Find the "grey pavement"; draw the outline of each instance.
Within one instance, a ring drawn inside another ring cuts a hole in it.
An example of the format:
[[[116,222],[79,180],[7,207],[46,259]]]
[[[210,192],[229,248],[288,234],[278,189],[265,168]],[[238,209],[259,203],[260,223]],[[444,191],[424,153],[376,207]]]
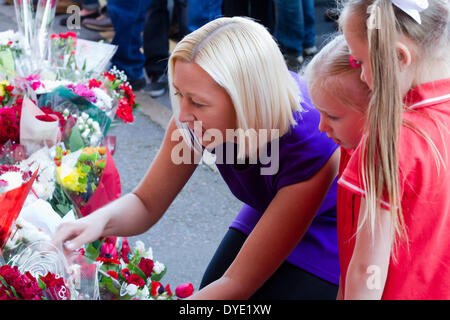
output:
[[[202,275],[223,236],[242,205],[231,193],[218,173],[207,166],[201,165],[158,223],[152,228],[139,236],[129,237],[131,246],[136,240],[140,240],[153,249],[154,258],[169,267],[167,273],[162,280],[163,284],[169,283],[173,289],[178,285],[185,282],[192,282],[197,291]],[[140,106],[135,113],[135,121],[131,124],[116,122],[107,134],[117,136],[117,148],[114,159],[120,175],[122,184],[122,194],[130,192],[141,180],[158,151],[164,135],[164,130],[171,116],[171,109],[168,93],[154,100],[144,92],[136,92],[136,99]],[[321,0],[316,2],[317,37],[316,41],[320,48],[329,33],[334,31],[333,24],[323,20],[323,13],[330,1]],[[13,6],[3,4],[0,0],[0,32],[10,29],[17,30],[14,10]],[[97,33],[84,28],[76,31],[79,38],[97,41],[102,39]],[[66,32],[66,28],[59,25],[59,20],[65,16],[57,15],[53,28],[55,32]]]

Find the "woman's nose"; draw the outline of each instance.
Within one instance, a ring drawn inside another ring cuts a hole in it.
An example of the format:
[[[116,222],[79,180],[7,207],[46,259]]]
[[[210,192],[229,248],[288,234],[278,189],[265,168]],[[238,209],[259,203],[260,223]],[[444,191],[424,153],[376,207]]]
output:
[[[179,104],[180,105],[179,120],[181,122],[191,122],[195,121],[195,117],[194,115],[187,104],[180,101]]]

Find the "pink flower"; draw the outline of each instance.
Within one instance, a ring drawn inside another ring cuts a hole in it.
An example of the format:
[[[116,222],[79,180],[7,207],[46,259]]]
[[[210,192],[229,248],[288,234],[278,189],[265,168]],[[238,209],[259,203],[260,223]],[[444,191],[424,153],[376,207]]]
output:
[[[129,243],[126,237],[125,236],[122,240],[122,242],[121,257],[125,263],[129,263],[129,254],[131,251],[129,244]]]
[[[176,296],[180,298],[186,298],[193,294],[194,289],[192,284],[190,283],[186,283],[178,286],[175,291]]]

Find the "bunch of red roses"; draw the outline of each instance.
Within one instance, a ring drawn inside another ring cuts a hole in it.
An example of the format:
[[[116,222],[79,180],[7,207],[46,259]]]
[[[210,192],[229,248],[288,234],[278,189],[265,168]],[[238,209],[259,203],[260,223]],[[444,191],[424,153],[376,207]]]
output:
[[[175,298],[185,298],[189,296],[193,293],[194,289],[191,283],[186,283],[176,287],[175,294],[171,291],[170,284],[164,285],[160,282],[166,271],[166,267],[161,263],[153,259],[152,253],[152,249],[146,250],[141,243],[134,248],[130,248],[127,238],[105,237],[100,247],[96,249],[91,243],[83,253],[88,257],[96,260],[102,263],[99,272],[99,286],[102,299],[111,299],[134,300],[148,299],[169,300]]]
[[[28,271],[23,274],[20,272],[17,266],[12,267],[8,265],[4,265],[0,267],[0,300],[66,300],[70,299],[70,292],[63,279],[50,272],[45,276],[41,276],[37,279],[31,275]]]

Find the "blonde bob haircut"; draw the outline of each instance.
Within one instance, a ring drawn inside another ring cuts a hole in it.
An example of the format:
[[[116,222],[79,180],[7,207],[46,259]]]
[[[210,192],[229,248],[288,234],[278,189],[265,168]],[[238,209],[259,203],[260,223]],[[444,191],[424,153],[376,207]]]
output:
[[[270,132],[271,129],[279,129],[279,136],[283,136],[296,121],[293,116],[293,111],[301,110],[299,88],[288,70],[283,57],[276,43],[269,32],[261,25],[247,18],[237,17],[227,18],[223,17],[212,21],[184,37],[177,45],[169,58],[168,67],[169,88],[172,106],[178,127],[190,133],[188,137],[184,136],[186,142],[196,150],[200,151],[201,146],[186,124],[179,122],[178,117],[180,110],[178,99],[174,94],[176,91],[173,86],[174,68],[176,61],[193,62],[197,64],[211,76],[217,84],[224,88],[230,97],[236,113],[236,128],[244,131],[266,129]]]

